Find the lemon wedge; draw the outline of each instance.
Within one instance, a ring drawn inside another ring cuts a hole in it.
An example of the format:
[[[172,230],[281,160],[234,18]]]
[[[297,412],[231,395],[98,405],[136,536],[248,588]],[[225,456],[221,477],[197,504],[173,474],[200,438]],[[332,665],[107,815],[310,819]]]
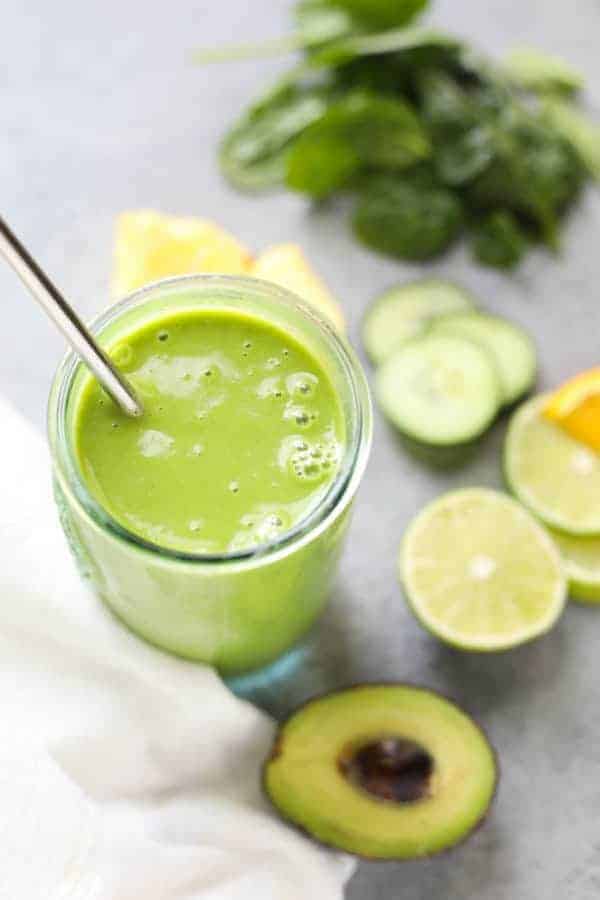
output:
[[[118,217],[116,228],[115,255],[115,269],[113,281],[113,294],[117,297],[130,292],[151,282],[167,277],[186,274],[209,272],[219,272],[227,274],[247,274],[252,264],[252,257],[247,248],[228,232],[211,221],[190,217],[167,216],[151,210],[126,211]]]
[[[269,247],[258,257],[251,269],[250,274],[255,277],[270,281],[289,290],[310,304],[341,332],[345,332],[345,320],[340,305],[323,282],[310,265],[300,247],[294,244],[282,244]]]

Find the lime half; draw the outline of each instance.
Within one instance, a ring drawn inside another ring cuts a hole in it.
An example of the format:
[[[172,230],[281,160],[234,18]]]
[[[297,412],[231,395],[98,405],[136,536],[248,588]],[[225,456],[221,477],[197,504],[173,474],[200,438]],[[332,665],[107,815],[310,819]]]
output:
[[[438,638],[461,649],[477,651],[495,651],[507,649],[530,640],[548,631],[560,616],[566,601],[566,582],[561,557],[549,534],[517,503],[505,495],[486,489],[464,489],[444,495],[423,509],[411,524],[405,535],[400,556],[400,575],[410,606],[421,623]]]
[[[569,584],[569,594],[572,599],[588,603],[600,603],[600,538],[590,537],[574,537],[553,530],[549,530],[561,553]]]
[[[560,531],[576,536],[600,536],[600,454],[576,440],[542,414],[548,398],[543,395],[534,398],[520,407],[513,416],[507,435],[504,456],[505,475],[511,491],[527,507],[546,524]]]

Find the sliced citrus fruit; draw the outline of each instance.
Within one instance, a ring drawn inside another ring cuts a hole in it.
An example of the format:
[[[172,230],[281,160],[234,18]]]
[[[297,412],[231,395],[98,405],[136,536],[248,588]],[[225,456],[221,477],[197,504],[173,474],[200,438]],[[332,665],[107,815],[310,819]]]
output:
[[[569,584],[569,594],[572,599],[589,603],[600,603],[600,538],[588,537],[575,537],[549,529],[559,549],[562,556]]]
[[[444,495],[423,509],[407,530],[400,553],[400,576],[411,608],[424,627],[441,640],[465,650],[480,651],[496,651],[510,648],[535,638],[551,628],[563,610],[566,597],[566,581],[560,555],[548,533],[515,501],[498,492],[486,489],[464,489]]]
[[[113,292],[115,296],[120,296],[151,282],[171,276],[207,272],[217,272],[229,274],[247,274],[252,262],[251,254],[236,238],[212,222],[198,218],[169,216],[150,210],[128,211],[119,216],[116,225],[115,254],[115,270],[113,282]]]
[[[600,536],[600,454],[572,437],[545,416],[549,396],[542,395],[534,398],[523,405],[513,414],[506,440],[504,455],[505,474],[509,487],[516,497],[546,524],[559,530],[574,535]]]
[[[581,373],[568,381],[550,396],[544,408],[544,414],[573,437],[596,451],[600,451],[600,367]]]
[[[256,260],[249,274],[259,278],[270,281],[289,290],[312,305],[342,333],[345,329],[344,315],[339,304],[321,279],[311,267],[299,246],[292,244],[281,244],[267,248]]]

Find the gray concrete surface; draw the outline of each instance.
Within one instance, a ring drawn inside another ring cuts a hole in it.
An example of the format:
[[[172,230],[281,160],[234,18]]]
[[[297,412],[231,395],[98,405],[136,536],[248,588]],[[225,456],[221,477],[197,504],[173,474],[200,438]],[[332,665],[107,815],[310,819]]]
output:
[[[53,0],[3,0],[0,37],[0,208],[87,317],[107,303],[113,219],[122,208],[143,206],[214,217],[256,249],[278,240],[299,240],[342,300],[357,344],[361,315],[370,297],[394,281],[413,275],[416,269],[378,258],[353,244],[339,209],[311,210],[301,199],[283,195],[253,200],[236,195],[221,180],[215,166],[215,145],[226,124],[282,66],[276,61],[202,70],[189,65],[188,52],[194,46],[280,34],[286,26],[289,0],[171,0],[167,4],[145,0]],[[407,457],[378,416],[373,455],[358,505],[338,590],[324,624],[309,645],[296,672],[255,688],[254,697],[279,715],[316,691],[364,679],[406,679],[431,685],[455,696],[484,723],[499,751],[503,773],[498,802],[487,825],[466,846],[440,859],[403,865],[361,865],[348,891],[351,900],[593,900],[600,895],[600,707],[598,703],[600,612],[572,605],[551,635],[519,651],[488,657],[467,656],[447,649],[422,632],[406,610],[394,576],[395,559],[402,530],[424,502],[441,491],[461,485],[500,485],[500,450],[505,424],[500,423],[477,458],[464,470],[448,475],[433,474]],[[598,301],[600,196],[591,190],[569,224],[560,260],[539,252],[512,278],[475,268],[462,249],[429,270],[460,279],[483,298],[488,308],[519,320],[537,336],[545,386],[599,361],[600,305]],[[439,0],[433,18],[496,52],[516,42],[537,44],[577,62],[587,77],[591,101],[600,106],[600,9],[596,0],[522,0]],[[42,428],[50,377],[62,348],[58,337],[12,277],[0,266],[1,321],[0,390]]]

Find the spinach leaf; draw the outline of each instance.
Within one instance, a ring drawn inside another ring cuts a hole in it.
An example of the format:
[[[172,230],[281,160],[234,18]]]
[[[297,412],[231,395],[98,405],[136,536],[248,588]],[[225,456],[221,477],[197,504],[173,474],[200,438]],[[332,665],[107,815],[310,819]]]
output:
[[[417,89],[421,113],[427,126],[435,137],[440,141],[459,138],[468,129],[478,125],[479,117],[476,108],[469,98],[467,92],[451,77],[447,73],[434,70],[426,70],[418,76]]]
[[[311,195],[314,199],[321,199],[344,187],[359,170],[361,166],[360,157],[350,142],[341,135],[324,132],[317,132],[309,137],[305,135],[295,144],[287,158],[286,171],[286,184],[291,189]]]
[[[431,29],[416,27],[399,28],[374,34],[356,35],[332,42],[312,55],[312,64],[316,66],[341,66],[359,57],[378,56],[420,50],[455,50],[460,43],[450,35]]]
[[[475,209],[507,208],[535,223],[541,237],[549,246],[556,248],[558,243],[558,217],[566,206],[575,196],[582,182],[583,170],[576,154],[563,137],[547,127],[540,117],[515,105],[507,110],[496,124],[496,155],[492,163],[468,188],[468,200]]]
[[[197,64],[205,64],[266,58],[304,50],[308,52],[314,47],[350,35],[364,32],[365,28],[343,9],[332,4],[331,0],[298,0],[294,9],[295,30],[290,34],[260,42],[248,43],[215,48],[202,48],[194,52],[192,57]]]
[[[334,5],[328,0],[301,0],[295,5],[294,16],[297,32],[301,37],[302,45],[309,48],[326,42],[338,39],[361,30],[356,22],[349,13],[342,8]]]
[[[506,210],[500,210],[493,213],[483,221],[478,223],[472,238],[472,248],[474,257],[482,264],[501,269],[512,269],[520,262],[528,247],[528,241],[523,231],[513,214]]]
[[[430,147],[428,139],[411,107],[403,100],[383,97],[364,91],[349,92],[342,100],[329,106],[322,116],[295,141],[287,157],[287,185],[295,189],[319,198],[343,185],[342,172],[346,173],[348,180],[359,167],[399,170],[408,167],[429,155]],[[337,154],[340,158],[338,164],[332,157]]]
[[[463,214],[460,202],[455,194],[446,188],[406,178],[388,176],[375,178],[366,186],[356,208],[353,223],[355,233],[363,243],[381,252],[404,259],[423,260],[433,257],[447,248],[458,235],[463,223]]]
[[[454,187],[462,186],[470,182],[487,168],[494,158],[496,151],[494,131],[491,126],[483,124],[472,128],[452,141],[443,141],[436,151],[435,160],[435,168],[442,183]]]
[[[570,144],[574,149],[589,173],[593,178],[600,181],[600,125],[590,120],[573,106],[565,101],[548,99],[542,108],[542,115],[549,125],[557,130]]]
[[[284,83],[251,107],[226,135],[221,145],[220,160],[222,171],[233,186],[243,190],[262,190],[284,182],[286,167],[285,158],[289,143],[310,125],[322,116],[332,99],[331,89],[326,87],[303,88],[294,84]]]
[[[348,12],[372,26],[380,28],[390,28],[405,25],[422,12],[427,7],[429,0],[331,0],[332,4]]]
[[[358,236],[371,246],[400,257],[423,260],[442,251],[460,231],[464,219],[470,223],[474,256],[482,262],[504,268],[516,265],[531,240],[543,240],[554,249],[558,244],[560,219],[589,174],[600,180],[600,126],[595,126],[563,99],[581,86],[579,74],[563,61],[528,48],[512,51],[503,65],[496,65],[467,44],[442,31],[412,24],[428,0],[295,0],[295,33],[261,48],[264,54],[296,49],[303,51],[303,59],[275,89],[239,119],[221,143],[221,166],[228,179],[240,189],[255,190],[282,185],[316,199],[348,189],[360,195],[353,222]],[[233,48],[237,58],[256,52],[256,48]]]
[[[504,61],[504,71],[509,79],[517,86],[523,89],[538,92],[557,92],[569,94],[576,92],[583,86],[583,79],[579,72],[568,63],[559,57],[549,55],[534,48],[525,47],[514,49],[508,53]]]

